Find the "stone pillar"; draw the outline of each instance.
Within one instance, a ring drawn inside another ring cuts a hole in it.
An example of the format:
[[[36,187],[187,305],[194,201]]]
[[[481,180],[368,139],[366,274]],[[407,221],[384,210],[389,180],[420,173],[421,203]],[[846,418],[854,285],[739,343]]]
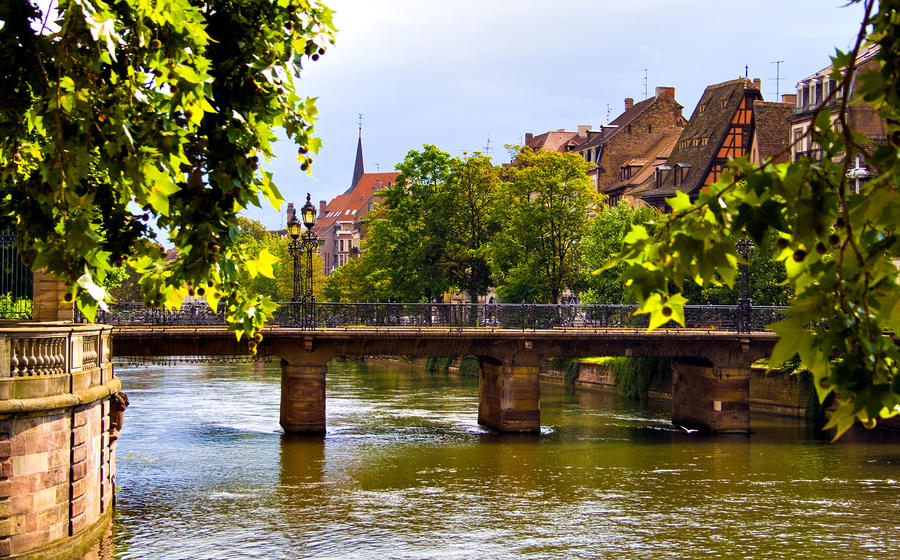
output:
[[[281,363],[282,368],[280,424],[286,433],[312,433],[325,431],[325,376],[327,369],[327,364],[308,364],[292,365],[283,359]]]
[[[61,321],[74,321],[74,304],[63,302],[66,291],[65,284],[52,275],[48,274],[42,270],[34,271],[33,290],[33,310],[32,317],[34,321],[42,322]]]
[[[715,433],[750,433],[750,364],[727,367],[673,361],[672,421],[675,424]]]
[[[518,365],[512,360],[502,362],[489,358],[480,358],[478,423],[505,432],[538,432],[540,428],[540,406],[539,363]]]

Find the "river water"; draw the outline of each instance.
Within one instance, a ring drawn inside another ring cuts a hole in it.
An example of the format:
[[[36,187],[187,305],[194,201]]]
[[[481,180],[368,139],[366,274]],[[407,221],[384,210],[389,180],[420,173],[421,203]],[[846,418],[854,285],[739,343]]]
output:
[[[552,385],[542,385],[542,433],[528,436],[496,434],[477,425],[477,380],[427,374],[410,367],[369,365],[347,361],[329,365],[327,393],[327,432],[324,437],[287,438],[279,428],[280,371],[278,365],[192,365],[116,368],[131,402],[118,448],[118,504],[113,530],[99,545],[100,559],[226,559],[247,558],[384,559],[575,558],[897,558],[900,542],[900,444],[885,438],[832,443],[800,422],[754,416],[751,436],[704,436],[670,425],[668,403],[635,403],[610,395],[566,392]]]

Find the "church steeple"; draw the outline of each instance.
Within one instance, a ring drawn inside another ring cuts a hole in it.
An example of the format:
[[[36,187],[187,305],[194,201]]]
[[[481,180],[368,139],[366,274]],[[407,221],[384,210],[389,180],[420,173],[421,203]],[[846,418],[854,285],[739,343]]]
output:
[[[359,116],[359,136],[353,175],[350,187],[347,192],[351,192],[355,187],[364,173],[364,166],[361,137],[362,119],[362,113]]]

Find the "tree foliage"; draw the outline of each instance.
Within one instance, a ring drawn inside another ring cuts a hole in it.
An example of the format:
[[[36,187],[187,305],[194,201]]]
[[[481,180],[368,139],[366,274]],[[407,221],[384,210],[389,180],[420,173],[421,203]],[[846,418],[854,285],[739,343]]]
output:
[[[635,224],[644,224],[650,228],[661,216],[659,211],[649,206],[635,206],[622,198],[615,207],[602,206],[590,224],[584,239],[583,250],[584,268],[588,275],[584,282],[586,289],[582,298],[586,303],[634,303],[634,297],[619,278],[625,265],[620,264],[608,270],[599,270],[622,249],[624,238]]]
[[[441,202],[449,230],[447,245],[448,260],[453,264],[450,269],[453,283],[457,288],[467,293],[471,302],[477,302],[479,296],[486,294],[491,285],[491,272],[488,260],[489,241],[500,229],[498,206],[500,199],[500,178],[498,170],[488,157],[476,152],[473,156],[452,159],[449,179],[443,192]]]
[[[252,292],[242,280],[247,273],[268,273],[272,260],[244,252],[237,216],[242,209],[267,202],[278,208],[283,200],[269,173],[260,170],[260,158],[270,159],[277,126],[299,145],[299,163],[307,170],[320,143],[312,135],[316,110],[312,100],[299,97],[293,81],[306,57],[317,59],[333,41],[331,11],[316,0],[170,0],[162,3],[145,0],[59,0],[43,11],[36,0],[9,0],[0,10],[0,221],[18,231],[20,249],[32,268],[43,268],[69,283],[69,294],[89,318],[107,296],[101,285],[114,266],[127,259],[140,274],[145,304],[174,307],[195,287],[206,286],[207,301],[214,307],[222,296],[228,296],[230,324],[240,332],[258,330],[272,309],[271,301]],[[178,258],[165,262],[152,223],[165,232],[178,251]]]
[[[432,145],[425,145],[421,151],[410,150],[403,161],[396,166],[399,174],[396,182],[380,192],[384,202],[377,207],[373,216],[365,222],[368,229],[364,256],[383,273],[389,284],[386,288],[393,298],[403,301],[431,300],[440,296],[451,287],[447,249],[449,230],[447,209],[441,203],[450,168],[451,156]]]
[[[519,150],[507,172],[507,177],[501,188],[499,220],[504,226],[491,242],[491,266],[497,285],[498,293],[503,300],[515,302],[535,300],[557,302],[565,289],[570,288],[578,277],[581,264],[581,241],[587,230],[591,215],[596,209],[601,200],[587,176],[587,163],[577,154],[542,150],[535,152],[528,147]]]
[[[758,245],[773,234],[793,292],[787,319],[770,326],[781,337],[770,359],[774,365],[796,356],[813,375],[821,401],[833,393],[838,406],[829,423],[840,437],[857,419],[870,428],[878,419],[900,414],[900,354],[895,333],[900,332],[900,288],[896,263],[900,257],[900,241],[895,232],[900,219],[900,21],[897,17],[898,0],[852,0],[864,6],[865,18],[852,50],[835,54],[831,78],[839,83],[843,94],[838,100],[837,125],[832,125],[830,109],[819,110],[810,134],[825,156],[821,162],[802,159],[790,164],[753,166],[745,159],[732,161],[720,180],[693,200],[681,192],[668,201],[673,210],[654,237],[638,225],[630,234],[620,260],[626,267],[623,277],[631,283],[653,325],[683,317],[681,292],[688,278],[703,286],[718,283],[733,286],[741,258],[734,241],[746,236]],[[849,125],[848,105],[865,101],[886,121],[887,141],[877,146]],[[877,70],[859,75],[860,89],[851,97],[858,54],[867,41],[880,45]],[[855,193],[847,174],[859,154],[876,173]]]

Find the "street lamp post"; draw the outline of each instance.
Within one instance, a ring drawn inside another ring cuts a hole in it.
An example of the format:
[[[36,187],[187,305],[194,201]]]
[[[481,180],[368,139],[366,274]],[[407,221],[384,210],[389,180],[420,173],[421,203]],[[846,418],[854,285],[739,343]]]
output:
[[[314,327],[315,297],[313,291],[313,250],[318,247],[318,239],[313,230],[315,223],[316,213],[308,192],[306,204],[301,208],[301,215],[303,222],[307,229],[305,233],[301,233],[302,228],[295,215],[290,216],[287,225],[288,233],[292,239],[289,245],[289,254],[293,260],[293,285],[292,306],[294,323],[305,329]],[[305,266],[301,267],[301,259],[305,260]]]
[[[738,332],[750,332],[751,328],[751,323],[752,301],[750,296],[749,277],[749,268],[747,264],[739,264],[740,278],[740,289],[738,303],[738,313],[737,322]],[[737,242],[737,248],[743,258],[747,260],[753,247],[753,243],[747,239],[742,239]]]

